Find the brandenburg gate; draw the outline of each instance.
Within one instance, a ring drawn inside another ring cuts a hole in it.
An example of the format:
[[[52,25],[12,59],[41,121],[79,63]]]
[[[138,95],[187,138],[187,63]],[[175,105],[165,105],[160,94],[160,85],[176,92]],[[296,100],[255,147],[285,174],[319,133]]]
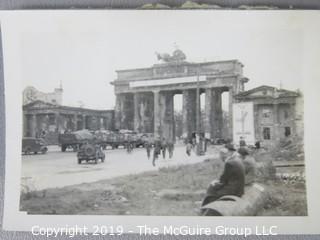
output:
[[[143,133],[154,133],[156,136],[174,140],[175,136],[174,105],[174,94],[183,94],[182,118],[183,120],[183,136],[187,137],[196,131],[197,104],[200,105],[200,94],[205,93],[205,116],[204,129],[206,138],[222,138],[223,117],[221,93],[229,91],[229,129],[227,135],[232,140],[232,104],[234,100],[233,96],[238,93],[244,90],[244,84],[249,80],[242,75],[243,64],[236,60],[209,62],[193,63],[185,61],[185,54],[180,50],[175,50],[172,55],[166,54],[158,54],[158,59],[162,59],[162,63],[155,64],[151,67],[146,68],[119,70],[117,72],[117,78],[113,83],[116,96],[115,117],[115,128],[120,129],[128,129]]]

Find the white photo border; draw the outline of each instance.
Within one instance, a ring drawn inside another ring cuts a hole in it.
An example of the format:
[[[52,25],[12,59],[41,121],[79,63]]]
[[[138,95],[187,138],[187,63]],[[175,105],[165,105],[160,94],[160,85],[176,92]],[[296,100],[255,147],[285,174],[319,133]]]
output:
[[[320,131],[318,121],[320,114],[317,104],[320,99],[320,70],[319,66],[320,60],[320,32],[317,28],[317,24],[320,20],[320,11],[268,11],[267,14],[290,14],[295,16],[301,20],[305,26],[304,33],[303,73],[305,138],[306,175],[308,210],[308,216],[304,217],[200,217],[150,216],[136,216],[60,215],[29,215],[19,211],[21,166],[21,143],[22,129],[15,126],[22,126],[22,111],[21,107],[22,97],[21,71],[19,69],[19,32],[16,30],[28,24],[28,19],[54,16],[85,17],[89,20],[97,14],[109,14],[110,11],[54,11],[50,10],[38,11],[2,11],[0,17],[2,34],[5,89],[6,126],[6,164],[4,212],[3,226],[5,230],[24,231],[30,231],[32,226],[41,224],[43,227],[83,225],[92,230],[94,225],[120,225],[125,227],[126,232],[138,233],[136,226],[147,224],[151,227],[157,227],[161,229],[165,225],[179,226],[184,225],[192,227],[200,226],[214,228],[221,225],[228,227],[250,227],[254,229],[257,226],[278,226],[278,234],[319,234],[320,211],[319,202],[320,193],[318,173],[320,172],[320,162],[318,158],[318,138]],[[138,11],[142,15],[151,16],[151,12],[153,16],[171,14],[175,14],[177,12],[161,10],[156,15],[151,11]],[[223,10],[218,13],[230,16],[238,14],[250,14],[256,11],[231,11]],[[120,11],[112,10],[111,12],[126,15],[127,11]],[[194,15],[201,14],[202,11],[192,11]],[[189,11],[179,10],[179,15]],[[259,12],[264,15],[264,10]]]

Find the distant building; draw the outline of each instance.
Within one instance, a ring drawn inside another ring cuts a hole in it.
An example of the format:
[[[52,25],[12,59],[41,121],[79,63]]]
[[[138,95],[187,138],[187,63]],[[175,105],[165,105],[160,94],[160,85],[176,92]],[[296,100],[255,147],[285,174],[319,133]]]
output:
[[[238,102],[253,102],[254,110],[254,128],[255,140],[260,142],[264,145],[272,145],[279,144],[280,141],[294,135],[303,135],[303,104],[301,104],[302,98],[301,94],[298,92],[281,89],[269,86],[261,86],[247,91],[241,92],[234,96],[235,100]]]
[[[58,140],[58,134],[67,131],[72,131],[86,129],[94,131],[95,130],[114,130],[114,110],[97,110],[75,107],[58,105],[37,100],[23,106],[23,137],[38,137],[44,134],[46,139],[49,144],[57,144]]]
[[[62,105],[63,90],[61,85],[59,88],[55,88],[53,92],[46,93],[42,92],[31,86],[29,86],[25,88],[23,92],[23,105],[39,100],[40,101],[57,105]]]

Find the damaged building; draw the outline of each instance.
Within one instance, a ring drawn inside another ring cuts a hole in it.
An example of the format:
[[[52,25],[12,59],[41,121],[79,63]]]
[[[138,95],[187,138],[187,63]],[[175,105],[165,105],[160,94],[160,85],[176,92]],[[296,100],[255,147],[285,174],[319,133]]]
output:
[[[260,142],[264,145],[273,145],[278,144],[283,140],[287,139],[292,136],[296,135],[303,136],[303,111],[302,96],[300,92],[286,90],[264,85],[239,93],[234,96],[236,102],[240,103],[247,102],[253,103],[254,123],[254,136],[255,140]]]

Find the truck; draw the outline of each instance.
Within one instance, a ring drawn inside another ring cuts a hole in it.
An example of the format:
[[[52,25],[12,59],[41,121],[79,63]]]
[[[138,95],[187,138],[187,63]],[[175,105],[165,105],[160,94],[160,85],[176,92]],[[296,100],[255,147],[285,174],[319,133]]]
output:
[[[94,140],[95,137],[94,136],[89,130],[78,130],[80,131],[68,132],[61,134],[59,134],[58,138],[59,144],[61,147],[61,151],[64,152],[68,149],[72,149],[75,152],[79,150],[82,144],[86,143],[86,142]]]
[[[99,130],[94,132],[94,136],[95,136],[97,142],[101,145],[103,149],[105,149],[109,146],[113,149],[118,148],[121,144],[122,146],[121,140],[121,136],[117,133],[112,131],[106,130]]]
[[[94,132],[93,133],[95,139],[97,144],[98,143],[104,149],[105,149],[109,146],[113,149],[115,149],[121,146],[125,148],[126,147],[128,143],[132,143],[134,147],[142,147],[144,146],[146,141],[150,141],[153,142],[153,134],[149,133],[137,133],[131,130],[123,129],[120,130],[115,131],[105,130],[98,130]]]

